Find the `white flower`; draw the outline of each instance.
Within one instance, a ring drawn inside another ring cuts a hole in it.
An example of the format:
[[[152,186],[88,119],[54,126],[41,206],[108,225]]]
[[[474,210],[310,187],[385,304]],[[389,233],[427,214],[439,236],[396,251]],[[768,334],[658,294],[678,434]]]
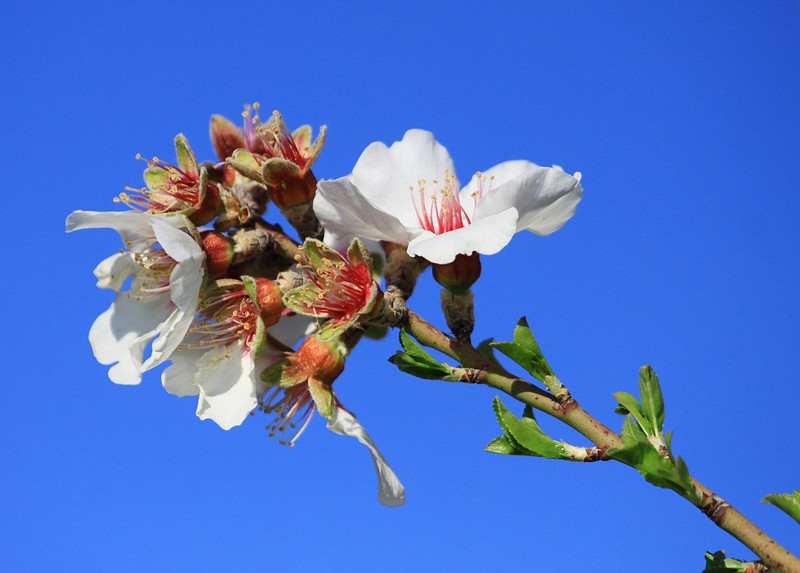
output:
[[[264,324],[261,314],[241,283],[232,281],[226,285],[209,291],[201,303],[201,309],[184,342],[171,357],[172,364],[162,372],[162,384],[169,393],[178,396],[198,396],[196,415],[202,420],[211,419],[225,430],[239,426],[258,405],[257,396],[265,390],[259,378],[260,372],[279,359],[280,355],[265,343],[265,330],[269,326],[268,336],[286,346],[291,346],[300,338],[311,322],[308,318],[297,315],[283,317],[274,325]]]
[[[66,219],[66,232],[89,228],[113,228],[120,234],[128,251],[115,254],[101,262],[95,269],[99,287],[113,290],[119,293],[110,307],[96,319],[90,330],[89,339],[96,358],[101,364],[113,365],[109,370],[109,378],[117,384],[139,384],[142,373],[167,360],[185,336],[195,314],[201,285],[204,277],[204,253],[198,244],[180,228],[189,225],[183,216],[152,215],[138,212],[99,212],[75,211]],[[126,280],[132,276],[129,292],[119,292]],[[143,355],[148,344],[152,348],[146,360]]]
[[[433,263],[444,264],[452,262],[458,254],[493,254],[501,250],[516,232],[525,229],[539,235],[547,235],[559,229],[573,214],[582,196],[580,174],[568,175],[559,168],[541,167],[527,161],[507,161],[477,175],[461,190],[448,151],[427,131],[415,129],[407,131],[402,140],[389,147],[380,142],[371,143],[360,156],[350,176],[330,181],[320,181],[314,203],[315,213],[325,228],[325,243],[340,251],[345,248],[353,237],[405,244],[409,255],[421,257]]]

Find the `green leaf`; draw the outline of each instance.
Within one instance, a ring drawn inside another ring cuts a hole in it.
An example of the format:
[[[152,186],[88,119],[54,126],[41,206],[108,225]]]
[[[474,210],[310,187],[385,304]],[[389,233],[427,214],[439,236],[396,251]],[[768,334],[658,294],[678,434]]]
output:
[[[395,353],[388,361],[397,366],[400,370],[407,373],[420,378],[441,380],[451,378],[453,369],[437,361],[409,336],[404,330],[400,330],[400,342],[403,350]]]
[[[636,468],[648,482],[659,487],[670,489],[695,502],[700,502],[697,493],[691,482],[688,468],[682,458],[673,459],[665,457],[649,443],[646,436],[638,423],[634,423],[632,415],[628,415],[625,420],[621,434],[624,444],[622,448],[609,449],[607,455],[611,458]]]
[[[485,447],[485,452],[510,455],[526,455],[526,453],[516,448],[510,441],[507,436],[503,435],[493,440]]]
[[[494,354],[493,346],[492,345],[494,341],[491,337],[481,342],[476,348],[481,355],[495,365],[499,365],[498,361]]]
[[[513,341],[509,342],[492,342],[488,344],[510,358],[522,367],[530,374],[544,383],[546,376],[554,376],[554,372],[544,357],[538,344],[527,322],[526,318],[522,316],[514,330]]]
[[[754,562],[746,562],[733,558],[726,558],[724,551],[721,550],[714,553],[706,552],[705,555],[706,566],[702,573],[747,573],[760,570],[756,568],[757,564]]]
[[[528,455],[542,457],[550,459],[562,459],[571,460],[571,458],[561,443],[551,438],[545,434],[533,417],[532,410],[526,408],[526,415],[520,421],[496,396],[492,405],[499,423],[512,447]]]
[[[762,503],[769,503],[774,505],[788,514],[791,518],[800,523],[800,490],[796,490],[791,494],[786,493],[784,494],[770,494],[762,499]]]
[[[612,395],[619,405],[615,410],[616,413],[625,414],[631,414],[635,419],[646,435],[653,435],[653,428],[640,403],[634,396],[626,392],[619,391],[612,394]]]
[[[663,428],[665,416],[663,397],[657,375],[650,366],[646,365],[641,367],[639,374],[639,382],[641,401],[643,407],[644,413],[650,422],[653,433],[650,435],[657,435],[663,432]]]

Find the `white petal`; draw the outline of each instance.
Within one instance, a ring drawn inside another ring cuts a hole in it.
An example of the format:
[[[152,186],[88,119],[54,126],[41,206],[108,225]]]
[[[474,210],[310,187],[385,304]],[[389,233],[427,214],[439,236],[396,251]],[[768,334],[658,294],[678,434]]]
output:
[[[371,438],[353,415],[348,412],[343,408],[337,405],[330,420],[327,424],[327,428],[338,434],[354,437],[369,449],[376,469],[379,485],[378,499],[382,504],[393,507],[400,506],[405,503],[405,493],[404,488],[399,480],[384,458]]]
[[[184,349],[171,355],[172,364],[163,371],[161,377],[162,385],[169,394],[182,397],[187,396],[196,396],[201,392],[198,386],[195,382],[195,375],[197,371],[197,361],[207,350],[194,350]]]
[[[559,229],[574,213],[583,191],[578,179],[558,169],[541,167],[531,163],[514,161],[500,164],[486,172],[484,176],[496,175],[495,181],[503,181],[500,185],[483,194],[473,213],[474,219],[480,219],[501,212],[513,206],[519,213],[516,230],[526,229],[540,235],[547,235]]]
[[[243,353],[243,342],[231,345],[212,348],[197,361],[198,370],[195,379],[200,391],[197,410],[197,414],[200,419],[211,419],[223,429],[227,430],[242,423],[252,410],[257,406],[254,361],[249,352]]]
[[[107,288],[112,290],[118,292],[124,282],[138,267],[132,254],[128,252],[117,253],[105,259],[98,264],[94,271],[95,276],[98,280],[97,285],[100,288]]]
[[[133,251],[140,251],[144,250],[156,242],[155,236],[152,227],[152,221],[154,216],[134,211],[114,212],[76,211],[69,215],[66,221],[66,232],[90,228],[110,228],[116,230],[120,235],[127,248]]]
[[[168,359],[181,343],[185,337],[195,316],[195,312],[185,312],[179,309],[173,307],[172,312],[157,326],[156,330],[157,338],[153,341],[150,355],[142,366],[142,372],[151,369]]]
[[[297,314],[293,314],[286,316],[282,316],[278,322],[268,329],[269,334],[280,342],[289,347],[293,347],[304,335],[308,333],[309,326],[313,324],[314,320],[309,317]]]
[[[89,332],[89,340],[96,358],[102,364],[120,363],[109,371],[109,377],[117,384],[138,384],[141,380],[142,362],[144,347],[158,334],[157,327],[170,316],[171,306],[167,297],[149,297],[143,301],[139,301],[125,293],[120,293],[110,307],[95,320]]]
[[[398,218],[372,203],[347,177],[335,180],[319,182],[314,202],[314,212],[325,228],[325,243],[332,248],[344,253],[353,237],[380,241],[385,240],[401,244],[408,244],[412,234]]]
[[[434,180],[444,182],[445,172],[455,175],[452,160],[446,148],[434,140],[433,133],[418,129],[413,129],[406,132],[402,140],[394,143],[389,147],[380,142],[374,142],[367,147],[358,159],[351,176],[352,181],[370,201],[388,213],[392,214],[409,227],[417,225],[417,218],[409,188],[418,189],[418,180],[425,180],[429,188]]]
[[[453,261],[458,254],[470,254],[474,252],[489,255],[497,253],[509,242],[516,231],[517,223],[517,211],[513,207],[497,214],[477,220],[462,228],[439,235],[427,232],[413,240],[408,247],[408,254],[412,256],[419,256],[435,264],[445,264]]]
[[[156,238],[166,253],[174,260],[179,262],[191,259],[202,257],[202,251],[196,242],[185,232],[174,227],[162,219],[154,218],[151,224]]]

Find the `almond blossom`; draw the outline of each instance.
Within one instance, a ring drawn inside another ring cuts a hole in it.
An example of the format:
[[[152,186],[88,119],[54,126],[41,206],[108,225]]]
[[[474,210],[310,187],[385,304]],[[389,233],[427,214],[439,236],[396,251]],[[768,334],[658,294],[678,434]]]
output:
[[[219,280],[203,294],[196,317],[185,340],[171,356],[172,364],[162,372],[162,384],[169,393],[178,396],[198,396],[196,415],[201,419],[210,419],[226,430],[239,425],[257,406],[257,394],[264,389],[258,376],[263,369],[278,360],[280,354],[273,346],[285,348],[297,342],[310,322],[303,317],[287,316],[282,305],[280,290],[272,280],[243,277],[243,281],[228,279]]]
[[[582,196],[579,172],[572,176],[555,167],[541,167],[527,161],[506,161],[475,175],[464,188],[460,187],[449,153],[428,131],[412,129],[390,147],[380,142],[371,143],[359,157],[351,175],[339,179],[320,181],[314,203],[315,213],[325,228],[325,243],[341,252],[354,237],[407,245],[407,253],[437,264],[449,264],[460,254],[495,254],[504,247],[515,233],[524,229],[539,235],[547,235],[559,229],[573,214]]]
[[[101,212],[75,211],[66,219],[66,232],[89,228],[113,228],[119,233],[127,250],[113,255],[100,263],[94,271],[98,287],[110,289],[118,293],[112,305],[96,319],[90,330],[89,339],[96,358],[101,364],[112,365],[108,374],[112,381],[119,384],[139,384],[142,373],[167,360],[186,335],[196,311],[200,289],[204,278],[204,253],[196,241],[181,228],[191,225],[182,215],[155,215],[136,212]],[[122,286],[132,276],[129,291],[121,292]],[[151,354],[144,360],[145,350],[149,345]]]
[[[343,407],[332,388],[333,383],[343,371],[346,351],[337,340],[324,340],[317,333],[305,338],[299,349],[269,367],[262,374],[262,380],[269,387],[260,400],[260,410],[275,416],[268,426],[271,436],[278,435],[282,444],[293,445],[306,428],[314,412],[318,411],[327,421],[327,428],[338,434],[354,437],[370,451],[375,468],[379,484],[378,498],[381,503],[388,506],[399,506],[405,504],[405,492],[401,483],[369,435],[353,414]]]

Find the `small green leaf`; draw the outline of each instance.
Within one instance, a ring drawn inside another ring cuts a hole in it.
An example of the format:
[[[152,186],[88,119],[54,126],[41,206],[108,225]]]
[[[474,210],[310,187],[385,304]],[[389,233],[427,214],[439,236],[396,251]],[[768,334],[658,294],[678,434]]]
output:
[[[507,436],[503,435],[493,440],[485,447],[485,452],[510,455],[525,455],[525,452],[519,450],[513,446]]]
[[[526,409],[526,416],[520,420],[496,397],[493,402],[493,407],[499,423],[510,443],[515,448],[529,455],[542,457],[550,459],[563,459],[570,460],[571,458],[561,443],[554,440],[545,434],[533,417],[532,410]]]
[[[441,380],[447,378],[452,375],[453,369],[437,361],[418,344],[404,330],[400,330],[400,340],[403,350],[396,353],[388,360],[402,371],[420,378]]]
[[[699,498],[693,485],[685,462],[680,458],[674,461],[670,458],[664,457],[648,440],[638,423],[634,423],[631,414],[625,420],[621,434],[624,444],[622,448],[612,449],[606,454],[611,458],[636,468],[648,482],[659,487],[670,489],[695,502],[699,502]]]
[[[646,365],[641,367],[639,374],[639,382],[641,401],[645,415],[650,422],[653,432],[651,435],[657,435],[663,432],[663,428],[665,416],[663,397],[657,375],[650,366]]]
[[[750,573],[766,569],[757,568],[759,564],[755,562],[746,562],[733,558],[726,558],[724,551],[721,550],[714,553],[706,552],[705,555],[706,566],[702,573]]]
[[[635,419],[646,435],[654,435],[652,426],[641,405],[635,397],[629,393],[620,391],[612,394],[612,395],[619,405],[615,410],[616,413],[625,414],[631,414]]]
[[[492,345],[494,341],[491,337],[481,342],[476,348],[481,355],[495,365],[499,365],[499,363],[494,355],[494,351]]]
[[[783,494],[770,494],[762,499],[762,503],[769,503],[777,507],[789,515],[789,516],[800,524],[800,490],[796,490],[791,494],[787,493]]]
[[[525,317],[522,317],[514,329],[513,342],[492,342],[488,344],[510,358],[522,367],[530,374],[544,383],[546,376],[553,376],[554,372],[544,357],[538,344],[529,326]]]

